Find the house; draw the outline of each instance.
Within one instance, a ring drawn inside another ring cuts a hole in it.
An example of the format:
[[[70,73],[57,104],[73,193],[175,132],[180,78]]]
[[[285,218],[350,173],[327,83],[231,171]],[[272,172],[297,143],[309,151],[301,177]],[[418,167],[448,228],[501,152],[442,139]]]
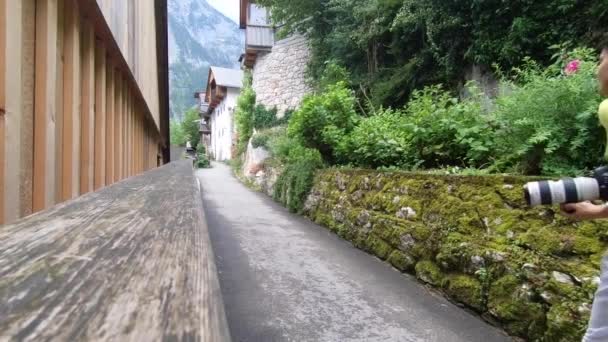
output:
[[[197,99],[199,106],[199,114],[200,118],[199,123],[200,123],[199,130],[200,137],[199,144],[202,144],[205,148],[206,153],[208,157],[211,157],[210,151],[211,149],[211,134],[209,110],[209,103],[207,103],[205,99],[206,95],[206,90],[201,92],[197,92],[194,94],[194,98]]]
[[[232,160],[236,137],[236,133],[234,115],[238,96],[243,85],[243,77],[244,75],[242,70],[213,67],[210,68],[204,101],[200,104],[203,106],[208,105],[206,115],[203,115],[201,123],[205,125],[210,132],[208,151],[211,158],[220,161]]]
[[[286,111],[296,109],[300,104],[304,96],[311,91],[306,81],[306,70],[310,57],[310,51],[307,39],[300,35],[295,35],[279,40],[275,40],[275,28],[271,22],[268,10],[251,0],[240,0],[240,28],[245,30],[246,39],[244,52],[241,59],[242,68],[251,70],[253,78],[252,86],[257,95],[256,102],[270,108],[277,108],[278,115],[282,116]]]

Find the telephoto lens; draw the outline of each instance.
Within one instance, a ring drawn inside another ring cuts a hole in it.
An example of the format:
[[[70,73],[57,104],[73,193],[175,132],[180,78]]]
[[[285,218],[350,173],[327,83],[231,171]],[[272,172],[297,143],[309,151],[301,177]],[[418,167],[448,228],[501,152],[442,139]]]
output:
[[[555,181],[550,181],[530,182],[524,186],[524,191],[526,200],[529,206],[547,205],[551,205],[567,203],[576,203],[600,199],[600,185],[597,178],[583,177],[572,178]]]
[[[601,199],[608,202],[608,166],[603,166],[594,170],[593,177],[566,178],[558,181],[549,181],[531,182],[525,185],[524,190],[526,200],[529,206],[547,205],[551,205],[567,203],[577,203],[585,201],[592,201]]]

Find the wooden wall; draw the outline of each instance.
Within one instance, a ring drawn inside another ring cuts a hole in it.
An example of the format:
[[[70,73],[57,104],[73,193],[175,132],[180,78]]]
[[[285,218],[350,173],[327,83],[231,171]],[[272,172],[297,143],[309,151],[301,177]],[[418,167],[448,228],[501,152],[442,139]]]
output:
[[[158,120],[169,113],[160,113],[158,68],[153,62],[142,62],[137,59],[127,62],[126,50],[116,44],[122,39],[112,37],[113,30],[103,16],[103,12],[96,0],[0,0],[0,225],[140,173],[157,166],[163,143]],[[144,42],[130,52],[144,55],[141,50],[156,56],[155,12],[143,9],[137,22],[127,21],[127,26],[140,25]],[[115,0],[115,4],[132,2]]]
[[[155,13],[155,1],[145,0],[96,0],[102,11],[119,47],[139,85],[157,126],[160,127],[160,111],[158,78],[157,37],[154,33],[157,23]]]

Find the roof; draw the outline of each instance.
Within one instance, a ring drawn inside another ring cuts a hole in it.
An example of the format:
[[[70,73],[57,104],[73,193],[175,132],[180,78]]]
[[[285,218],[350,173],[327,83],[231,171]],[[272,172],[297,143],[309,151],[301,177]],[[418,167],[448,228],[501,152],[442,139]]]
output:
[[[210,75],[213,74],[215,81],[217,85],[229,88],[242,88],[243,84],[243,80],[244,74],[242,70],[238,69],[230,69],[212,66],[210,69]]]

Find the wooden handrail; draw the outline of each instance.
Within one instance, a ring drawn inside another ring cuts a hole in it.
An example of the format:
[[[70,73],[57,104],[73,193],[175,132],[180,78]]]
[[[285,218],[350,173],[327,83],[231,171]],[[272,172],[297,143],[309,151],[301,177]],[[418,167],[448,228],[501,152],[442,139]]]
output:
[[[152,341],[167,340],[226,341],[230,340],[216,268],[203,212],[201,198],[190,161],[180,161],[148,172],[26,218],[14,224],[0,228],[0,340],[41,340]]]

